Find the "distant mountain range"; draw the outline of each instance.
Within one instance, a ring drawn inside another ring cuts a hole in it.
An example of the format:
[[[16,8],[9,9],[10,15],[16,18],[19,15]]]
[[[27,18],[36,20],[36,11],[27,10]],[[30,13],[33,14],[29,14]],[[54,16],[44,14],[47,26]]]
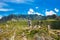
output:
[[[57,18],[60,19],[60,16],[53,15],[49,16],[48,16],[36,15],[37,14],[33,15],[18,15],[10,14],[12,15],[2,17],[0,20],[0,22],[5,22],[9,20],[14,19],[18,20],[21,19],[25,19],[36,20],[45,20],[49,18],[49,19],[53,19]]]

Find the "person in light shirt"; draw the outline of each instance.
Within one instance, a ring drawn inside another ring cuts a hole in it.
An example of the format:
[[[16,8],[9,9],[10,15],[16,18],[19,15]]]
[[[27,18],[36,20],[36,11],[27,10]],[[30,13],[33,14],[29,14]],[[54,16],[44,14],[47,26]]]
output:
[[[28,20],[28,26],[30,27],[32,24],[31,20]]]

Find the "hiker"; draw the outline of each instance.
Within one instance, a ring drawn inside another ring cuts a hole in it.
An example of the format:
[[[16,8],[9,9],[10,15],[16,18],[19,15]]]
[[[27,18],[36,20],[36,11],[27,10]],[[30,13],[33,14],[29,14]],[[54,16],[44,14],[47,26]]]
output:
[[[42,26],[43,22],[41,21],[37,21],[37,26]]]
[[[32,24],[31,20],[28,20],[28,26],[30,27]]]
[[[50,25],[48,25],[48,29],[50,29]]]
[[[50,24],[49,26],[48,24],[48,30],[52,29],[51,28]]]
[[[40,22],[41,23],[42,22],[38,21],[38,28],[42,27],[41,26]]]
[[[37,28],[39,25],[39,21],[37,21],[36,25],[37,23]]]
[[[40,22],[41,27],[42,27],[43,21]]]

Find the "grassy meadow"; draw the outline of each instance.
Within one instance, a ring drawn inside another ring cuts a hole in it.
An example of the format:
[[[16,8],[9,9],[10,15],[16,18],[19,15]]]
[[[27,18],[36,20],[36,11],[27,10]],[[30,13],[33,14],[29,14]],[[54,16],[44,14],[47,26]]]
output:
[[[51,21],[56,21],[54,20],[48,20],[50,21],[46,20],[43,20],[43,23],[39,25],[37,23],[38,21],[38,20],[32,20],[32,27],[29,27],[28,24],[27,20],[21,20],[19,21],[8,21],[4,23],[0,23],[0,40],[23,40],[23,38],[22,34],[24,33],[25,37],[26,35],[27,40],[35,40],[35,38],[36,34],[41,37],[44,36],[42,37],[47,39],[45,40],[60,40],[59,38],[60,38],[57,33],[59,33],[55,30],[51,29],[50,30],[47,28],[47,24]],[[12,37],[13,35],[14,37],[14,39],[12,39]],[[38,25],[37,27],[34,26]],[[39,20],[39,22],[40,21],[42,20]],[[46,24],[46,22],[47,22],[47,23]],[[42,27],[39,27],[40,26]],[[35,28],[34,29],[34,27],[35,27]],[[15,35],[16,36],[14,36],[14,35]]]

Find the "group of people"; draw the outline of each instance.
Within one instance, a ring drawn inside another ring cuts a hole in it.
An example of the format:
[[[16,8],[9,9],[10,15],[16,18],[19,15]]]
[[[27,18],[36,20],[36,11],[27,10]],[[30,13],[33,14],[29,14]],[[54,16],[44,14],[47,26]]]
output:
[[[32,26],[32,21],[28,19],[28,25],[29,27]],[[36,25],[40,25],[40,27],[43,22],[41,21],[40,21],[37,21]]]

